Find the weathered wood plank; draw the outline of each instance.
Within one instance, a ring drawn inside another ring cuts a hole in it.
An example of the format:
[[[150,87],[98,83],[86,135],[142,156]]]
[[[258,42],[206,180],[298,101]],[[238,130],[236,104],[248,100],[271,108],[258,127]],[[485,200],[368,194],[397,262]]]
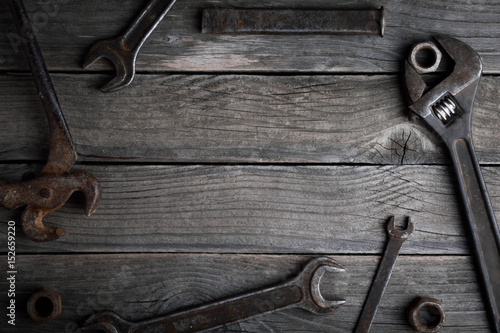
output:
[[[426,0],[413,1],[397,0],[387,1],[383,4],[387,13],[386,37],[364,36],[222,36],[201,33],[201,9],[208,8],[373,8],[379,4],[363,0],[358,1],[346,0],[332,2],[327,0],[302,1],[298,0],[276,1],[258,0],[252,1],[238,0],[178,1],[145,44],[138,58],[138,69],[144,71],[194,71],[335,72],[397,72],[411,44],[431,38],[431,34],[445,34],[458,37],[472,46],[483,57],[485,73],[500,73],[500,30],[497,25],[500,20],[500,5],[497,1],[481,0],[460,0],[449,2]],[[94,42],[122,33],[147,1],[105,1],[91,0],[82,2],[49,0],[45,1],[27,1],[27,6],[38,34],[38,38],[50,69],[55,70],[80,70],[85,54]],[[7,70],[27,68],[14,33],[7,4],[0,3],[0,69]],[[108,63],[100,63],[91,70],[113,69]]]
[[[17,313],[16,332],[77,332],[77,327],[92,313],[105,310],[115,311],[127,319],[138,321],[281,282],[287,278],[295,276],[312,257],[301,256],[237,255],[134,254],[130,255],[106,255],[18,256],[16,291]],[[447,320],[442,332],[455,332],[488,331],[488,325],[472,262],[469,257],[401,256],[396,264],[389,286],[382,300],[372,327],[372,332],[412,332],[404,313],[413,298],[419,295],[429,295],[443,300]],[[268,314],[217,330],[223,332],[352,332],[379,261],[380,256],[332,256],[347,270],[342,274],[325,274],[321,283],[321,290],[325,297],[340,297],[346,299],[346,304],[335,312],[325,315],[315,315],[299,309],[294,309]],[[25,305],[28,297],[42,287],[48,287],[60,293],[63,301],[63,314],[47,324],[35,324],[26,314]],[[4,278],[0,282],[1,290],[8,290],[6,282]],[[3,332],[7,327],[6,320],[1,320],[0,328]]]
[[[448,163],[449,159],[436,135],[420,122],[410,123],[407,118],[408,111],[398,76],[392,75],[368,76],[257,76],[235,75],[170,75],[166,76],[142,75],[136,79],[135,86],[111,95],[105,95],[92,88],[96,75],[54,75],[55,85],[81,159],[90,161],[235,162],[363,163],[382,164]],[[46,121],[30,77],[1,76],[0,81],[0,117],[4,125],[0,134],[0,159],[5,160],[44,160],[48,145]],[[481,163],[500,163],[500,141],[497,128],[500,128],[500,77],[484,77],[480,86],[473,115],[473,136]]]
[[[19,252],[194,252],[234,253],[381,253],[386,240],[385,225],[388,217],[394,215],[402,223],[404,216],[410,216],[416,225],[416,231],[403,249],[404,254],[470,254],[451,167],[442,166],[305,166],[301,167],[285,166],[132,166],[114,165],[75,168],[88,171],[101,181],[103,192],[102,201],[96,213],[89,218],[84,216],[81,201],[71,200],[63,209],[47,216],[45,220],[48,225],[64,229],[70,234],[57,241],[40,244],[27,240],[18,229]],[[500,213],[500,167],[482,167],[495,211]],[[1,173],[5,180],[28,175],[33,169],[22,165],[3,165]],[[1,208],[0,220],[4,226],[0,232],[6,234],[6,222],[12,219],[18,222],[22,210],[11,211]],[[0,248],[5,248],[6,237],[0,237]]]

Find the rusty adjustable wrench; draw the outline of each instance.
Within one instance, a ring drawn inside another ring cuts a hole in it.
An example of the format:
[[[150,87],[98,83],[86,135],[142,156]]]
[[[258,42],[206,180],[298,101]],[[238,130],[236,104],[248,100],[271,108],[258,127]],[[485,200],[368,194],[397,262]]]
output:
[[[42,105],[48,120],[50,139],[50,150],[47,163],[39,175],[31,180],[19,182],[12,182],[0,181],[0,205],[10,209],[26,206],[21,218],[23,230],[27,237],[35,241],[51,241],[65,235],[65,231],[61,229],[53,229],[43,225],[42,219],[46,215],[62,207],[74,191],[82,191],[85,198],[85,214],[90,215],[97,209],[101,194],[99,182],[91,175],[85,172],[70,173],[70,169],[76,161],[77,155],[69,130],[63,115],[51,80],[40,49],[37,42],[22,0],[8,0],[12,15],[18,32],[22,39],[29,65],[33,75]]]
[[[220,327],[227,324],[237,322],[263,314],[294,307],[298,307],[316,314],[324,314],[332,312],[344,304],[345,300],[325,300],[320,292],[320,282],[325,272],[343,272],[344,270],[337,262],[329,258],[316,258],[307,264],[298,276],[283,283],[238,296],[219,301],[188,310],[136,323],[127,321],[112,312],[104,312],[95,314],[84,323],[83,330],[93,331],[98,330],[110,333],[136,333],[141,332],[186,333],[199,332]]]
[[[112,62],[116,70],[116,77],[101,88],[101,92],[114,92],[127,86],[133,81],[135,74],[135,62],[140,49],[146,40],[168,12],[177,0],[151,0],[124,34],[115,38],[100,41],[93,45],[88,53],[83,65],[84,69],[90,66],[100,58],[106,58]]]
[[[389,220],[387,227],[388,242],[386,248],[382,257],[374,279],[367,298],[365,302],[354,333],[365,333],[369,331],[377,310],[378,306],[388,284],[400,250],[403,244],[414,231],[414,225],[409,217],[407,227],[405,230],[398,230],[395,226],[394,215]]]
[[[432,88],[428,87],[420,75],[436,71],[441,57],[441,52],[433,42],[425,42],[417,44],[413,47],[409,59],[405,63],[405,77],[410,103],[410,109],[428,124],[441,138],[445,143],[451,155],[466,215],[474,252],[480,269],[482,281],[486,292],[487,306],[496,332],[500,332],[500,234],[478,161],[476,157],[471,134],[471,117],[474,100],[481,76],[482,70],[482,64],[479,55],[468,45],[456,39],[445,36],[434,37],[455,63],[453,72],[441,82]],[[422,66],[417,59],[417,53],[422,49],[427,49],[435,54],[434,66]]]

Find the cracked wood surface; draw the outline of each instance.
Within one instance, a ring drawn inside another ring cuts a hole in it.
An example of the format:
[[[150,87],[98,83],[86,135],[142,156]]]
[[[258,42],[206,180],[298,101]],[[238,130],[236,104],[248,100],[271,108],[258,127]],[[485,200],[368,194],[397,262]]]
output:
[[[59,292],[62,296],[64,310],[61,316],[46,324],[36,324],[23,313],[19,312],[19,332],[77,332],[77,328],[91,313],[111,309],[130,321],[139,321],[275,284],[297,275],[305,264],[315,256],[273,255],[135,254],[75,255],[43,256],[22,255],[18,257],[18,302],[25,303],[29,296],[44,286]],[[439,332],[484,332],[489,329],[472,261],[468,256],[400,256],[395,266],[391,280],[375,317],[371,332],[412,332],[403,312],[417,295],[430,295],[442,300],[447,317],[446,326]],[[247,320],[241,323],[230,325],[210,332],[253,332],[257,333],[286,332],[352,332],[374,275],[380,256],[348,256],[336,255],[330,257],[340,263],[346,270],[342,273],[326,273],[321,281],[321,291],[326,299],[336,297],[345,299],[347,303],[331,314],[315,315],[300,309],[289,309]],[[1,290],[7,290],[6,282],[4,278],[0,282]],[[5,327],[5,321],[0,321],[0,329]],[[403,247],[412,243],[411,237]]]
[[[402,61],[412,44],[428,39],[435,34],[444,34],[458,37],[473,47],[483,57],[485,73],[500,73],[500,28],[500,2],[488,0],[464,0],[448,1],[420,0],[416,1],[396,0],[380,2],[344,0],[312,0],[308,1],[294,0],[280,1],[258,0],[182,0],[177,2],[145,43],[137,59],[138,71],[204,71],[259,72],[370,73],[399,72]],[[386,33],[384,39],[377,36],[234,36],[201,34],[201,11],[205,8],[330,8],[379,8],[382,4],[385,8],[387,19]],[[121,35],[147,2],[113,0],[59,1],[44,1],[26,1],[28,11],[33,18],[35,29],[50,70],[82,71],[81,66],[86,53],[95,41]],[[19,38],[15,35],[11,17],[6,2],[1,2],[0,7],[0,69],[13,70],[26,66],[19,45]],[[93,71],[112,70],[109,63],[101,62],[90,69]]]
[[[398,75],[355,76],[266,76],[244,75],[140,75],[131,87],[117,93],[106,95],[95,89],[95,83],[107,79],[102,75],[69,75],[55,74],[53,78],[64,113],[71,130],[81,161],[128,162],[156,161],[160,162],[329,163],[411,164],[448,163],[449,159],[439,138],[419,121],[412,123],[408,121],[408,109],[402,97],[403,93]],[[0,79],[0,114],[6,126],[0,133],[0,159],[5,160],[46,160],[48,140],[45,118],[30,77],[4,76]],[[500,163],[500,150],[498,131],[500,124],[500,79],[496,77],[484,77],[480,85],[473,113],[473,136],[480,163]]]
[[[115,310],[128,319],[139,320],[275,283],[296,274],[311,257],[329,254],[347,269],[339,276],[324,276],[321,292],[346,298],[347,304],[329,316],[316,316],[300,310],[288,310],[222,328],[213,332],[349,332],[354,327],[386,241],[384,226],[392,213],[401,225],[405,216],[411,216],[417,230],[404,245],[371,332],[411,332],[403,311],[417,294],[442,298],[448,318],[442,332],[485,332],[489,329],[472,258],[450,161],[439,139],[420,122],[409,123],[400,70],[411,44],[429,39],[432,34],[450,34],[469,44],[483,57],[485,75],[482,79],[473,111],[473,137],[495,212],[500,212],[500,154],[498,129],[500,124],[500,28],[500,2],[484,0],[432,1],[393,0],[375,4],[366,0],[312,1],[179,0],[142,48],[137,61],[138,76],[129,88],[113,94],[102,94],[96,89],[112,78],[112,66],[103,60],[87,71],[80,68],[86,53],[95,41],[120,34],[148,1],[107,1],[25,0],[80,157],[74,170],[87,170],[99,179],[103,187],[102,202],[93,217],[84,217],[81,195],[74,195],[62,209],[45,217],[46,225],[67,229],[68,235],[52,243],[35,243],[25,238],[18,223],[22,209],[11,211],[0,209],[0,248],[6,249],[7,220],[16,220],[17,282],[17,332],[78,332],[78,326],[93,311]],[[46,120],[42,111],[6,3],[0,2],[0,121],[0,179],[15,180],[31,178],[40,171],[48,149]],[[374,8],[384,5],[388,21],[386,37],[348,36],[224,36],[200,34],[202,8]],[[63,295],[63,315],[48,324],[34,325],[24,309],[29,296],[43,287],[52,288]],[[0,332],[12,329],[1,320]],[[4,278],[0,290],[9,290]],[[7,272],[5,259],[0,268]]]
[[[99,209],[89,219],[83,215],[81,200],[71,200],[66,206],[44,218],[46,225],[65,229],[69,234],[57,241],[41,244],[26,239],[18,229],[18,252],[196,252],[219,253],[319,253],[381,254],[386,238],[384,226],[389,216],[394,215],[401,224],[406,216],[410,216],[417,227],[411,243],[403,247],[403,254],[470,254],[451,166],[210,166],[142,166],[108,165],[104,166],[80,166],[74,169],[87,171],[101,181],[103,194]],[[498,167],[482,167],[495,211],[499,212],[500,182]],[[10,165],[2,167],[2,176],[14,179],[23,175],[30,177],[35,170],[25,165]],[[1,209],[0,221],[18,220],[22,210],[10,211]],[[5,248],[6,237],[1,237],[0,244]],[[4,222],[3,234],[7,229]]]

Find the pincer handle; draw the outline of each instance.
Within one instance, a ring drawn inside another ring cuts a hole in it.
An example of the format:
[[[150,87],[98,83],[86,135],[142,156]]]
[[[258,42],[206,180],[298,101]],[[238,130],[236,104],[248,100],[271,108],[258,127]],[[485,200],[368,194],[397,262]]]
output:
[[[487,293],[488,305],[492,314],[495,326],[496,332],[500,332],[500,263],[498,259],[500,254],[500,233],[480,168],[479,164],[475,156],[474,148],[470,138],[459,138],[448,145],[454,163],[455,171],[457,175],[461,196],[466,213],[470,233],[473,240],[474,255],[480,268],[483,285]]]
[[[28,16],[22,0],[8,0],[8,1],[16,28],[22,40],[28,62],[39,94],[40,100],[46,115],[48,122],[50,137],[50,150],[47,164],[42,172],[45,174],[62,174],[70,171],[77,158],[76,150],[73,142],[52,82],[48,71],[40,48],[37,41]]]

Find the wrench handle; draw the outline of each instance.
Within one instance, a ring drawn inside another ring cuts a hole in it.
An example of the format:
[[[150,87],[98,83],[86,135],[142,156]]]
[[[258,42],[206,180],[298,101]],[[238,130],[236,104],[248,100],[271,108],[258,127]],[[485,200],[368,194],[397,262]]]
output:
[[[160,331],[170,333],[185,333],[198,332],[219,327],[226,324],[236,322],[265,313],[271,312],[293,306],[300,302],[304,296],[302,289],[298,285],[286,284],[285,285],[270,287],[262,290],[241,295],[205,305],[189,310],[183,311],[166,316],[134,324],[130,329],[129,333],[150,332],[156,332]]]
[[[146,7],[134,21],[129,28],[124,34],[121,39],[123,49],[131,51],[135,56],[146,40],[160,22],[176,2],[176,0],[151,0]]]
[[[47,173],[60,174],[68,172],[76,160],[77,154],[67,125],[65,120],[54,88],[43,58],[42,53],[38,44],[22,0],[8,0],[10,8],[16,28],[23,42],[25,52],[39,95],[44,110],[48,121],[50,137],[50,150],[47,164],[41,173]]]
[[[381,259],[374,279],[365,302],[356,327],[354,331],[356,333],[365,333],[369,331],[377,310],[378,306],[388,284],[400,250],[404,242],[408,238],[397,238],[390,236],[384,253]]]
[[[459,138],[452,143],[449,147],[451,153],[459,183],[460,191],[467,217],[469,229],[472,239],[474,253],[481,272],[482,283],[487,295],[488,305],[494,321],[496,332],[500,332],[500,259],[500,234],[478,161],[477,161],[473,145],[471,139]]]

